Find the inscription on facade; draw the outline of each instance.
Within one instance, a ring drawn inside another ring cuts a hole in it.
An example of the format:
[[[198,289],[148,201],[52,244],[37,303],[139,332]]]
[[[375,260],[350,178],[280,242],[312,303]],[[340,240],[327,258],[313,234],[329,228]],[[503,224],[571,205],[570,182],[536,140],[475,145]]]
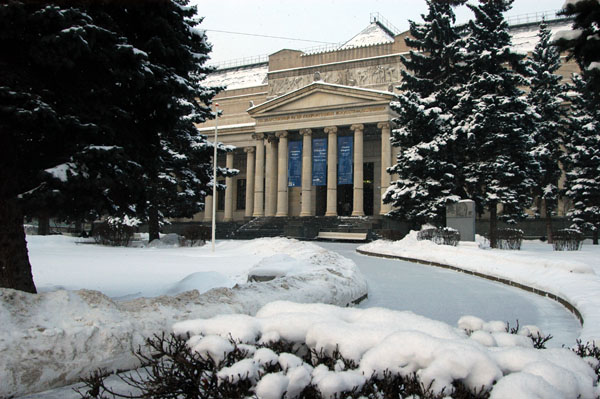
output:
[[[317,118],[325,117],[330,116],[339,116],[357,114],[373,112],[380,112],[386,110],[386,106],[378,106],[374,107],[366,107],[358,109],[348,110],[341,110],[321,112],[315,112],[299,114],[285,115],[268,117],[260,118],[261,122],[271,122],[280,121],[297,120]]]

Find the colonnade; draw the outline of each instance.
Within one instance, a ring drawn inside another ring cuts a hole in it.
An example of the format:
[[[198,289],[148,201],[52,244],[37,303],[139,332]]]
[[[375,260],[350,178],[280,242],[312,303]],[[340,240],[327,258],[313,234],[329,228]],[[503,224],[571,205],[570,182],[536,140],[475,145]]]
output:
[[[277,131],[273,133],[256,133],[252,135],[256,145],[244,148],[246,155],[246,176],[245,217],[256,217],[271,216],[282,217],[289,216],[288,183],[288,131]],[[364,155],[364,124],[354,124],[349,127],[353,133],[353,201],[352,216],[364,216],[364,173],[363,169]],[[300,217],[315,216],[315,208],[312,203],[312,192],[315,188],[312,184],[312,129],[302,129],[298,132],[302,138],[302,157],[301,198]],[[327,136],[327,188],[325,216],[337,216],[337,135],[339,130],[337,126],[328,126],[323,129]],[[376,123],[381,132],[381,164],[380,197],[382,197],[390,183],[390,176],[386,170],[391,166],[392,156],[390,141],[390,122]],[[233,178],[228,177],[226,181],[224,217],[223,221],[233,221]],[[205,220],[210,220],[212,211],[212,198],[206,197]],[[227,153],[226,164],[227,168],[233,168],[233,153]],[[391,210],[391,205],[381,203],[380,214],[385,214]]]

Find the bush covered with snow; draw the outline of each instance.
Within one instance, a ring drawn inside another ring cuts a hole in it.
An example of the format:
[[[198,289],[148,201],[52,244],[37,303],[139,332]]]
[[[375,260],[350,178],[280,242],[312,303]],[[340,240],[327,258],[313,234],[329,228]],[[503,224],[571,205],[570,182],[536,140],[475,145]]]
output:
[[[439,245],[446,245],[457,246],[460,241],[461,236],[458,230],[448,227],[443,227],[439,228],[429,228],[419,231],[417,237],[418,240],[428,240],[433,242]]]
[[[552,244],[555,251],[565,251],[563,250],[571,251],[580,250],[583,243],[585,237],[582,232],[576,229],[561,229],[553,232],[553,240]]]
[[[542,335],[535,326],[525,326],[511,333],[504,322],[485,322],[475,317],[463,317],[457,328],[413,314],[379,308],[362,309],[334,307],[330,305],[275,302],[263,307],[255,317],[240,315],[223,315],[208,319],[191,320],[175,324],[173,337],[158,336],[148,341],[155,356],[143,356],[142,360],[150,365],[148,376],[139,375],[131,382],[143,392],[152,393],[149,397],[168,397],[167,392],[182,398],[236,398],[256,396],[260,399],[325,398],[402,398],[413,397],[433,399],[452,398],[596,398],[600,392],[596,385],[597,377],[591,364],[569,349],[535,349],[530,336]],[[89,389],[102,394],[104,381],[96,375],[88,380]]]
[[[502,228],[497,230],[497,241],[498,249],[520,250],[523,241],[524,233],[522,230],[513,228]]]

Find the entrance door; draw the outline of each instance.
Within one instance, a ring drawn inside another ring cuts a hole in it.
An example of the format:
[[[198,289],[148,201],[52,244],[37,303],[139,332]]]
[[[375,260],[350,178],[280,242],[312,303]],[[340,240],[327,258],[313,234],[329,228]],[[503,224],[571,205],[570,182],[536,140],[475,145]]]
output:
[[[340,216],[349,216],[352,214],[353,204],[353,185],[337,185],[337,214]]]
[[[363,175],[364,179],[363,186],[363,199],[364,213],[368,216],[372,216],[374,211],[374,162],[368,162],[363,164]]]
[[[316,203],[315,216],[324,216],[326,212],[327,194],[327,186],[312,186],[315,190],[315,197]]]

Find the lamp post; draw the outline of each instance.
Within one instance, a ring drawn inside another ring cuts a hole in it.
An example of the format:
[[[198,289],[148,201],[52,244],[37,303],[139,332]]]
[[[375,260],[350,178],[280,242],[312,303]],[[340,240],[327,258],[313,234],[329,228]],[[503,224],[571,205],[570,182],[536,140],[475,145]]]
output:
[[[217,189],[216,191],[217,183],[217,153],[218,131],[218,108],[219,104],[215,102],[215,127],[214,142],[213,165],[213,184],[212,207],[212,252],[215,252],[215,246],[216,224],[216,199]]]

